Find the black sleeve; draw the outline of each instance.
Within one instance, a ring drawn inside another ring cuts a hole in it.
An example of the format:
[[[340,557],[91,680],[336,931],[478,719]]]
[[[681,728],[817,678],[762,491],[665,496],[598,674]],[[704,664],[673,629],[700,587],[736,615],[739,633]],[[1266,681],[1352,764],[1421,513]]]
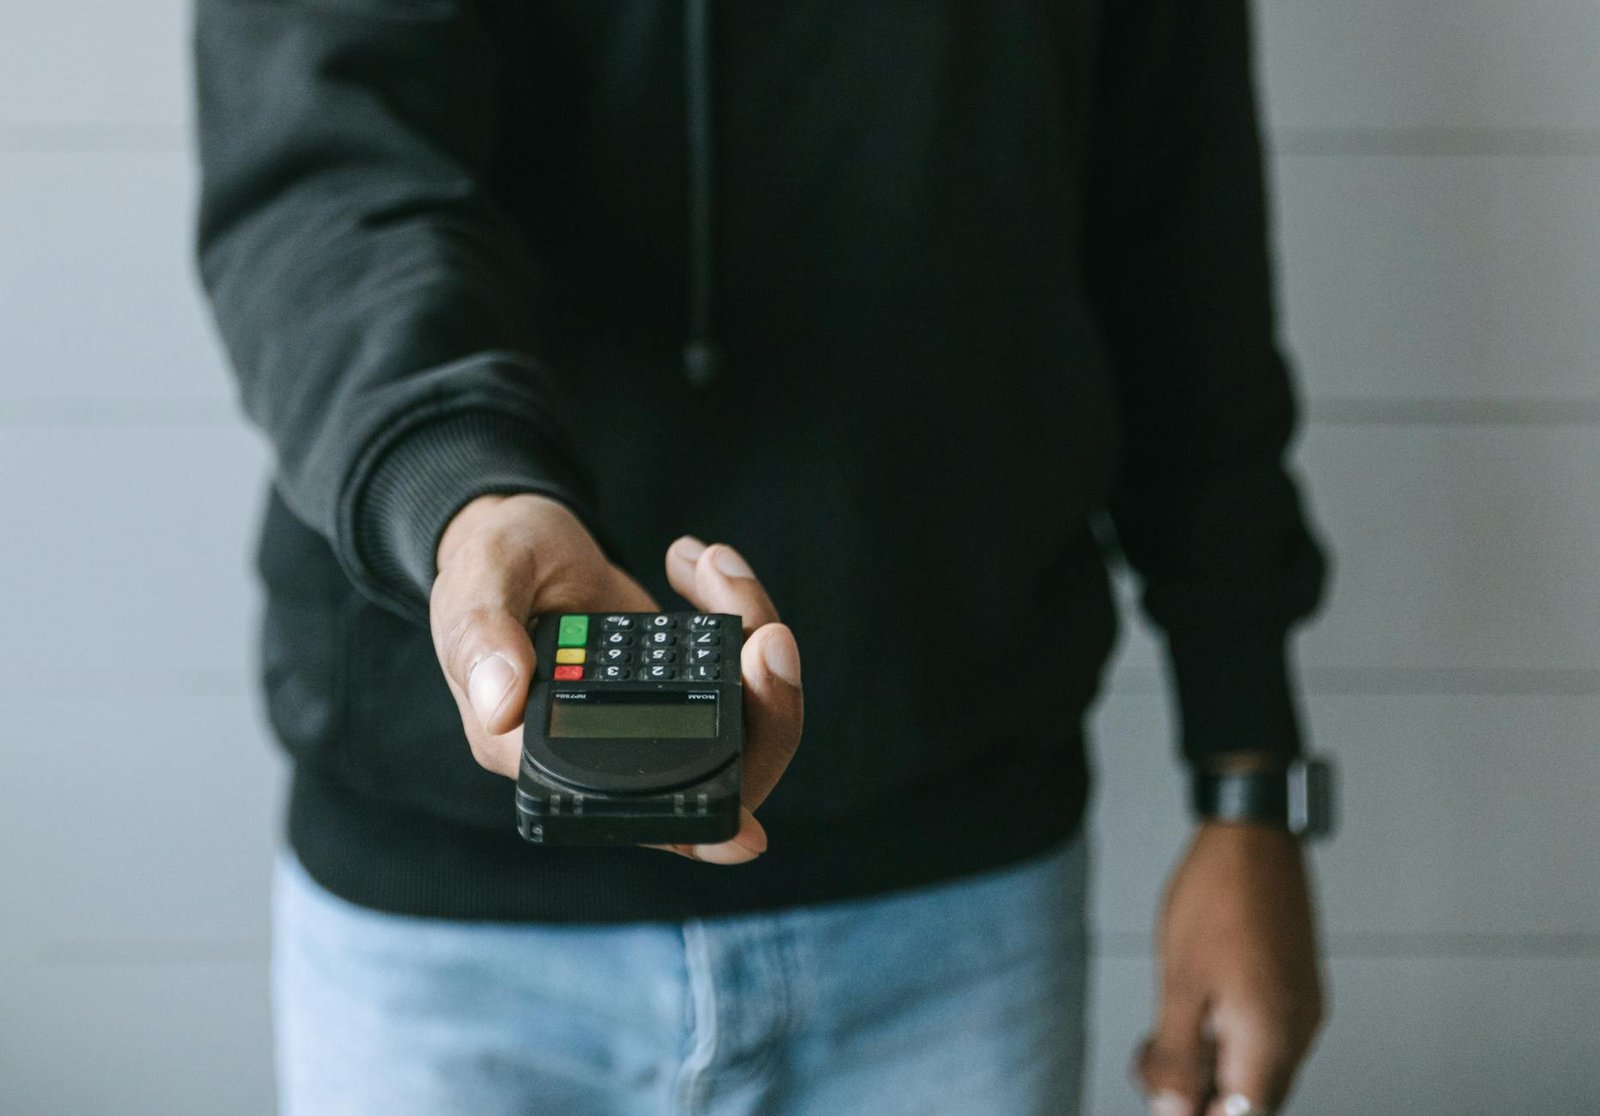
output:
[[[1292,387],[1276,338],[1246,0],[1120,0],[1106,4],[1085,229],[1087,268],[1096,310],[1112,363],[1121,415],[1123,456],[1110,512],[1123,553],[1144,581],[1144,610],[1164,634],[1179,707],[1184,755],[1193,762],[1232,751],[1294,753],[1301,745],[1286,647],[1291,626],[1316,608],[1325,578],[1325,559],[1309,530],[1284,456],[1297,420]]]
[[[585,513],[589,489],[566,441],[528,323],[534,273],[522,234],[487,197],[480,178],[495,145],[497,59],[491,31],[477,24],[469,0],[197,0],[196,39],[202,191],[198,244],[202,277],[237,372],[244,408],[275,450],[278,489],[295,514],[329,539],[349,577],[369,596],[403,615],[423,620],[438,537],[456,510],[480,494],[523,491],[546,492]]]

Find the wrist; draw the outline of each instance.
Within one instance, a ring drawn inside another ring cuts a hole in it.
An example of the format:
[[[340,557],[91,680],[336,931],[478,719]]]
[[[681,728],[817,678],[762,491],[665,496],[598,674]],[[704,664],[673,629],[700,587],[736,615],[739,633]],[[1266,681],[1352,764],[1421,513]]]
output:
[[[1288,752],[1251,750],[1219,753],[1208,757],[1192,766],[1194,771],[1224,774],[1238,773],[1279,772],[1286,771],[1296,756]]]
[[[460,550],[466,539],[470,538],[482,525],[497,506],[509,498],[504,495],[492,494],[477,497],[459,509],[449,521],[440,536],[436,553],[436,568],[442,571]]]
[[[441,533],[435,556],[435,566],[440,572],[444,572],[473,539],[502,528],[512,510],[507,508],[507,504],[522,505],[532,514],[573,515],[566,505],[551,497],[532,492],[519,494],[487,494],[474,498],[455,513]]]
[[[1196,839],[1218,840],[1241,844],[1258,844],[1262,843],[1283,844],[1298,848],[1303,844],[1302,839],[1289,831],[1286,825],[1271,822],[1200,817],[1195,820],[1193,834]]]

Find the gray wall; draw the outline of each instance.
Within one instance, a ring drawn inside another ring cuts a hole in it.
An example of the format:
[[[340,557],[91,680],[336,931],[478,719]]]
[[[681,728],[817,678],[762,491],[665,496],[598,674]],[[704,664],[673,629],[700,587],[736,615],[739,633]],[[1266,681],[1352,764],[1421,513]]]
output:
[[[1299,453],[1319,518],[1339,549],[1337,598],[1302,646],[1315,740],[1343,758],[1348,805],[1342,838],[1316,855],[1331,952],[1333,1019],[1304,1078],[1298,1113],[1583,1114],[1600,1110],[1600,730],[1600,603],[1594,487],[1600,468],[1600,20],[1591,0],[1275,0],[1259,5],[1289,338],[1305,377],[1310,422]],[[267,1113],[271,1094],[265,990],[265,894],[281,772],[259,723],[248,665],[254,594],[246,558],[266,451],[236,420],[217,350],[197,305],[186,255],[192,187],[181,2],[11,4],[0,47],[0,500],[6,618],[0,661],[0,1112]],[[1160,672],[1146,637],[1132,629],[1098,720],[1096,1044],[1092,1112],[1139,1113],[1123,1069],[1150,1012],[1149,929],[1157,893],[1185,831]]]

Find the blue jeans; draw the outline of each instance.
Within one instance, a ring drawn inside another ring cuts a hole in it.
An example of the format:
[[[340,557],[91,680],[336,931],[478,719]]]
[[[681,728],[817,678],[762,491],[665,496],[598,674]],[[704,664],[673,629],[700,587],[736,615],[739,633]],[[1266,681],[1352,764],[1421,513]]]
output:
[[[349,904],[318,887],[288,854],[280,860],[276,879],[273,983],[281,1109],[290,1116],[495,1116],[501,1114],[653,1116],[898,1116],[1069,1116],[1077,1110],[1085,996],[1085,847],[1081,837],[1044,856],[982,876],[866,899],[677,923],[581,925],[467,923],[390,915]]]

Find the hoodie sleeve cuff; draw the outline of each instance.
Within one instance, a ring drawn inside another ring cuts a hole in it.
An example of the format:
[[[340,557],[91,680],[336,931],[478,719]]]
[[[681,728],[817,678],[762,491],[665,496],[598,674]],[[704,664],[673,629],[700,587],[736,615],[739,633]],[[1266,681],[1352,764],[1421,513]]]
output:
[[[1263,629],[1246,627],[1170,633],[1166,646],[1178,700],[1183,755],[1192,764],[1203,764],[1222,754],[1244,752],[1294,756],[1302,750],[1302,734],[1295,702],[1287,632],[1279,628]]]
[[[584,478],[566,456],[554,449],[544,430],[524,419],[491,411],[477,410],[450,414],[413,427],[389,445],[365,477],[354,500],[352,529],[357,583],[378,602],[407,617],[426,621],[426,604],[436,573],[435,559],[438,541],[454,515],[469,502],[483,495],[538,493],[566,503],[583,520],[591,522]]]

